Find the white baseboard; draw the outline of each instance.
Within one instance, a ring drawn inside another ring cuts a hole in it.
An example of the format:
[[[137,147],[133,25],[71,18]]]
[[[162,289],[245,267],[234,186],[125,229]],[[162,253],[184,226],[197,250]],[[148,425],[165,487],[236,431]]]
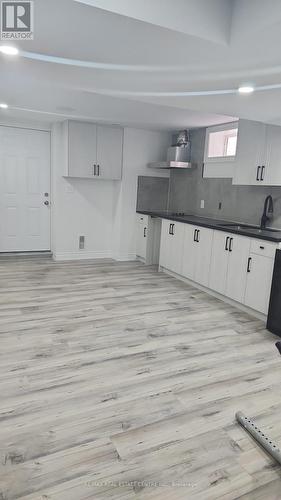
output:
[[[56,261],[79,260],[92,259],[112,259],[112,255],[109,253],[104,252],[86,251],[81,250],[80,252],[54,252],[53,255],[53,259]]]
[[[211,295],[226,303],[235,307],[242,311],[247,313],[266,323],[267,319],[267,316],[242,304],[231,299],[212,290],[195,282],[191,280],[166,269],[159,265],[159,271],[163,271],[163,272],[189,284],[194,287]]]
[[[128,254],[116,254],[112,256],[113,259],[117,261],[135,261],[136,259],[136,254],[132,253]]]

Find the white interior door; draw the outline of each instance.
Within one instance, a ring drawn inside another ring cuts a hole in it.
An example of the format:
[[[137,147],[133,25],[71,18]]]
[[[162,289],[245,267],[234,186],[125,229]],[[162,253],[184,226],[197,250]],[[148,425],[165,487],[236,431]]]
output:
[[[41,251],[50,250],[50,132],[0,126],[0,252],[33,251]]]

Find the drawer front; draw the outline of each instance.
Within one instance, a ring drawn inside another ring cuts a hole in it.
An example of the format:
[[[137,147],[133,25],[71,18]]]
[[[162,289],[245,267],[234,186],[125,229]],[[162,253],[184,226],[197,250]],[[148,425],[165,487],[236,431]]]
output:
[[[251,247],[250,251],[255,254],[260,255],[274,259],[273,258],[275,257],[275,253],[278,246],[277,244],[263,240],[253,239],[251,241]]]

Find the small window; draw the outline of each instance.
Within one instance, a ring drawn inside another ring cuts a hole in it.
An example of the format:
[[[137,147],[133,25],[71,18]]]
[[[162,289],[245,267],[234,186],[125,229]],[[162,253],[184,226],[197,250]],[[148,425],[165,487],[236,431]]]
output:
[[[233,160],[236,154],[238,127],[237,122],[229,124],[222,125],[215,127],[211,127],[207,129],[206,134],[205,155],[204,162],[224,161]]]

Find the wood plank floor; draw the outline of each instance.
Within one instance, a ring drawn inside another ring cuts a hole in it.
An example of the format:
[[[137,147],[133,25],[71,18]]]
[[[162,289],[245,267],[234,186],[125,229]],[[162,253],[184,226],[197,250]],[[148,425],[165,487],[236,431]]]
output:
[[[266,331],[262,322],[190,286],[156,270],[136,262],[91,261],[55,263],[48,257],[0,258],[0,499],[49,500],[121,499],[156,500],[281,499],[281,470],[249,437],[235,422],[234,415],[238,409],[256,418],[257,423],[281,444],[281,360],[274,346],[275,337]]]

